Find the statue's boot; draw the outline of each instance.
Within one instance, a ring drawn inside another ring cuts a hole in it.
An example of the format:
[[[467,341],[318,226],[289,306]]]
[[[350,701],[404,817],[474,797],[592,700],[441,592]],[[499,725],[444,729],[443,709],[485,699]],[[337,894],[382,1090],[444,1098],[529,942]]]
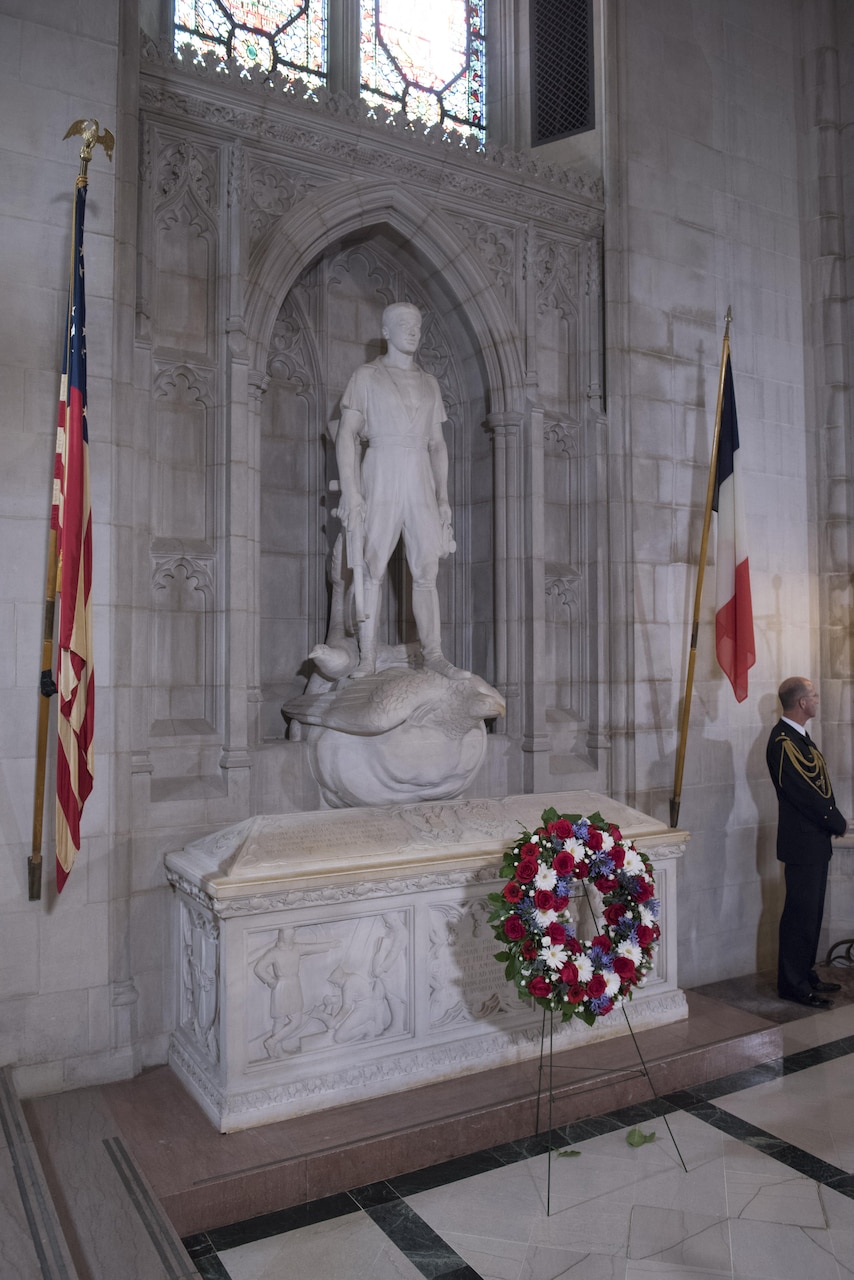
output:
[[[452,679],[464,679],[470,676],[471,672],[456,667],[443,655],[441,647],[441,625],[438,594],[435,584],[422,584],[415,583],[413,587],[412,600],[413,611],[422,651],[424,667]]]
[[[366,578],[364,584],[365,620],[358,623],[357,629],[359,648],[359,663],[350,674],[353,679],[374,675],[376,671],[377,649],[376,638],[379,607],[379,584]]]

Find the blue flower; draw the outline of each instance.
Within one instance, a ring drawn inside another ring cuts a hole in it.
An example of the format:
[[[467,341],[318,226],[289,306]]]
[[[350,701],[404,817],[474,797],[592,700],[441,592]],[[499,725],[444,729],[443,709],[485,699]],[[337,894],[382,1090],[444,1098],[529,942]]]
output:
[[[588,954],[595,970],[606,970],[611,971],[613,968],[613,957],[611,953],[598,946],[592,946],[589,950]]]

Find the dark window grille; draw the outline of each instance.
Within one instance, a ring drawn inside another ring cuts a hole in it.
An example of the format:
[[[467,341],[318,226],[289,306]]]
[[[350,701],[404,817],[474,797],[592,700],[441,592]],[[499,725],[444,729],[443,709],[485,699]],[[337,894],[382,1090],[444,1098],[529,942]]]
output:
[[[532,145],[538,145],[592,129],[595,123],[594,104],[594,73],[592,0],[530,0],[531,33]]]

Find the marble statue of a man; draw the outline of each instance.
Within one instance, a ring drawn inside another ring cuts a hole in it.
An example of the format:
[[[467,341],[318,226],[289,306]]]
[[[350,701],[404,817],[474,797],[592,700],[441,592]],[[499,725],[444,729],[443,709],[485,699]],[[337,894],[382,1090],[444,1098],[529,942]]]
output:
[[[336,448],[341,494],[337,512],[350,540],[356,538],[360,544],[356,559],[364,564],[363,618],[358,624],[359,660],[352,677],[374,675],[377,659],[377,628],[381,589],[390,558],[401,536],[413,584],[412,607],[425,667],[451,678],[467,676],[442,655],[439,600],[436,585],[439,561],[454,549],[448,493],[448,455],[442,428],[446,416],[437,380],[419,367],[414,358],[421,336],[421,314],[413,304],[395,302],[383,311],[382,334],[387,344],[387,353],[355,370],[344,392]],[[368,443],[360,467],[361,439]]]

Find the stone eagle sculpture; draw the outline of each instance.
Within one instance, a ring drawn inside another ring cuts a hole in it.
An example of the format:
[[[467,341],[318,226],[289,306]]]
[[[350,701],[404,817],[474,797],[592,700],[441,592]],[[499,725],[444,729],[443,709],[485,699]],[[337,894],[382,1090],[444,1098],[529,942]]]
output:
[[[344,679],[329,688],[303,694],[283,706],[284,715],[307,726],[311,767],[326,803],[335,808],[447,799],[460,795],[480,768],[486,749],[485,720],[504,714],[505,704],[500,694],[477,675],[458,681],[430,669],[413,670],[406,667],[389,667],[361,680]]]

